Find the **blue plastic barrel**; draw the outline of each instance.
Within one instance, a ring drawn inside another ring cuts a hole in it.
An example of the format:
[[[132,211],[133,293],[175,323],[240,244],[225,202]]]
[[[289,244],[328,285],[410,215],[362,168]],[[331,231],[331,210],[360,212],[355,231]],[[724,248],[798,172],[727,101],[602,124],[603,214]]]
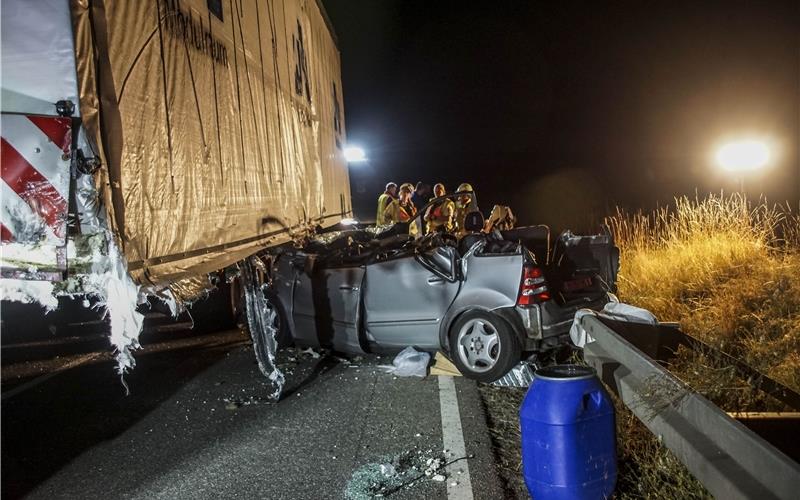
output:
[[[557,500],[601,499],[610,497],[614,490],[617,472],[616,458],[614,409],[611,400],[592,368],[578,365],[557,365],[537,371],[520,409],[523,469],[526,485],[534,500]]]

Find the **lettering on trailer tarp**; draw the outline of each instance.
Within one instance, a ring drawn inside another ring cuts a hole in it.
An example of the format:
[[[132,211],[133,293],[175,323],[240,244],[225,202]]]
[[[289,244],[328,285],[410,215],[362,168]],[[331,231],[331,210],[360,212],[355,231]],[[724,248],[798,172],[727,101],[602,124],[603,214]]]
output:
[[[183,41],[201,53],[212,58],[218,64],[227,68],[229,66],[227,48],[223,42],[213,36],[209,26],[205,26],[203,19],[199,16],[195,19],[191,11],[184,11],[179,0],[165,0],[166,8],[165,26],[168,33],[172,36]]]
[[[297,20],[297,33],[292,36],[295,59],[295,90],[298,95],[305,96],[308,102],[311,103],[311,98],[310,85],[307,68],[306,55],[302,27],[299,20]]]

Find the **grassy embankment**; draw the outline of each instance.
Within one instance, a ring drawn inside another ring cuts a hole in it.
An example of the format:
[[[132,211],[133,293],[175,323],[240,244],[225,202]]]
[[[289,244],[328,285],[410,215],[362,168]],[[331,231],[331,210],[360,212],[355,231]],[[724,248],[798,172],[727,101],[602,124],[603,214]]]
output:
[[[729,197],[713,196],[701,200],[677,199],[673,205],[650,214],[629,214],[622,212],[606,220],[615,235],[622,257],[618,285],[620,300],[651,310],[662,321],[679,321],[683,330],[709,344],[741,359],[751,366],[796,390],[800,390],[800,218],[789,210],[764,203],[749,203],[739,195]],[[704,498],[708,495],[683,467],[628,410],[617,404],[619,475],[617,498]],[[726,410],[734,411],[781,409],[779,404],[753,389],[730,369],[705,356],[683,351],[672,369],[682,379]],[[518,451],[519,430],[515,412],[524,393],[487,387],[483,391],[498,447],[498,454],[511,497],[524,497]]]

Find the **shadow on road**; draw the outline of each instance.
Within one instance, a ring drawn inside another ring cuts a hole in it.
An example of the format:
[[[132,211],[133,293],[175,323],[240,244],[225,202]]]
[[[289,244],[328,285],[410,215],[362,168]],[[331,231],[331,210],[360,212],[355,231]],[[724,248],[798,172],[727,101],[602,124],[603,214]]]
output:
[[[137,357],[137,369],[124,377],[132,392],[127,398],[111,361],[83,366],[65,372],[2,403],[2,498],[21,498],[71,461],[93,447],[119,436],[168,399],[190,380],[223,358],[230,349],[225,347],[198,350],[196,347],[159,352]],[[124,467],[124,463],[109,466]]]

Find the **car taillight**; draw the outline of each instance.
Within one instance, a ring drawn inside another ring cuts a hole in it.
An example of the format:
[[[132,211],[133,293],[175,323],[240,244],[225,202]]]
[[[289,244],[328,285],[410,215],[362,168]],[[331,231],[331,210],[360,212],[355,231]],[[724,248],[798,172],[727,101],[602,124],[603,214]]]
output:
[[[539,268],[528,265],[524,265],[517,304],[518,306],[528,306],[548,300],[551,298],[542,270]]]

